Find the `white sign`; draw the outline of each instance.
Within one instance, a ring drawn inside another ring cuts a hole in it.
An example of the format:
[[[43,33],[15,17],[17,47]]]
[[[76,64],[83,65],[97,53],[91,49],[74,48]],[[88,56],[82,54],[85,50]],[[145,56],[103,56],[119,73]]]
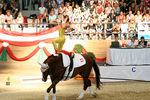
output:
[[[100,70],[102,79],[101,81],[118,81],[133,80],[146,81],[150,81],[150,76],[149,78],[150,74],[150,66],[102,66],[104,67],[100,66]]]

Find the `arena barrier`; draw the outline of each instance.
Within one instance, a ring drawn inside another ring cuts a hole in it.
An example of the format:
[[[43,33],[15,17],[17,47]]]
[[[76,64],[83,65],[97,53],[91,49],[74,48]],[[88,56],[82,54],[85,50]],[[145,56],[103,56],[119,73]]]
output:
[[[103,82],[113,82],[128,81],[133,81],[146,82],[150,82],[150,76],[149,78],[150,72],[150,66],[99,66],[100,68],[101,77],[100,81]],[[43,83],[45,82],[42,82],[42,77],[40,76],[30,76],[28,77],[24,77],[20,78],[20,83],[23,84],[32,84],[39,83]],[[79,76],[75,76],[77,77],[74,79],[78,79],[77,78],[81,80],[83,79]],[[96,76],[92,77],[91,76],[88,78],[94,79],[95,77]],[[48,81],[46,83],[51,82],[48,78]]]
[[[150,66],[100,66],[101,76],[102,77],[101,81],[104,82],[109,82],[124,81],[142,81],[140,82],[144,81],[142,82],[146,81],[144,82],[150,82],[150,76],[149,78],[150,72]]]
[[[150,32],[149,27],[150,29],[150,23],[148,22],[137,22],[139,23],[131,22],[124,23],[110,22],[104,22],[100,23],[72,23],[73,26],[79,26],[77,30],[76,27],[71,27],[73,28],[66,31],[66,37],[68,34],[71,38],[73,37],[77,37],[77,39],[80,34],[82,39],[86,39],[85,34],[87,35],[92,39],[102,39],[106,38],[110,39],[114,39],[114,37],[117,33],[119,37],[122,40],[126,39],[127,41],[130,37],[135,36],[137,36],[138,39],[140,39],[140,37],[144,35],[145,39],[150,39]],[[12,23],[11,26],[13,27],[9,28],[8,29],[7,24],[0,24],[0,29],[10,31],[8,32],[12,34],[11,30],[12,31],[20,34],[25,33],[38,32],[38,33],[42,31],[48,30],[50,28],[51,24],[47,23],[45,24],[35,23],[34,27],[32,22],[29,23],[25,23],[24,26],[23,30],[22,30],[19,28],[18,28],[17,24]],[[86,24],[88,28],[90,24],[94,24],[95,26],[95,28],[93,29],[86,28],[86,29],[82,26],[86,26],[84,25]],[[56,23],[54,24],[51,25],[53,26],[57,26],[58,24]],[[98,28],[96,28],[96,25],[100,25],[100,27]],[[111,25],[112,27],[110,28],[107,26]],[[44,28],[41,26],[45,26]],[[134,26],[134,30],[133,27],[130,26]]]

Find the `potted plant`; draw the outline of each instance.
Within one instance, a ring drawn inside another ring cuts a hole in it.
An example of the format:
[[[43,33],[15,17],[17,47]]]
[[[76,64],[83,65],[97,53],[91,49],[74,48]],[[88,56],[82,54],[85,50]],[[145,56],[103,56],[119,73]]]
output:
[[[11,85],[10,84],[10,77],[8,76],[6,83],[7,86]]]

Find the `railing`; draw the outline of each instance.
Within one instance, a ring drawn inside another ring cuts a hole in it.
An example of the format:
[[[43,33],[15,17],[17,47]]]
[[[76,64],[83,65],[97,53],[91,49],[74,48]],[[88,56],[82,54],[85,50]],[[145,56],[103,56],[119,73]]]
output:
[[[109,22],[105,23],[103,22],[101,23],[72,23],[71,28],[67,29],[65,34],[68,36],[70,36],[71,39],[99,39],[114,39],[115,36],[117,36],[121,39],[128,39],[130,37],[134,36],[138,37],[139,34],[140,36],[145,34],[150,35],[150,22],[131,23],[123,23]],[[30,32],[37,32],[59,25],[55,23],[51,24],[45,23],[41,24],[37,23],[33,23],[17,24],[11,23],[13,24],[0,24],[0,29],[2,29],[2,28],[10,31],[23,32],[27,33]],[[27,31],[30,30],[32,31]]]

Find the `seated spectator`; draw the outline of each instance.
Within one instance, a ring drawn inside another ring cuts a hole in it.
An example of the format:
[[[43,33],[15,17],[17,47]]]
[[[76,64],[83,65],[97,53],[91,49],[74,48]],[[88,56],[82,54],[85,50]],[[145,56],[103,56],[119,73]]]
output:
[[[148,14],[148,10],[145,15],[144,13],[144,22],[150,22],[150,15]]]
[[[127,16],[127,20],[128,22],[136,20],[135,19],[135,18],[133,14],[132,15],[132,11],[129,11],[129,14]]]
[[[111,13],[112,8],[110,2],[107,7],[105,9],[109,15],[110,12]]]
[[[138,24],[138,22],[142,22],[142,14],[141,16],[140,11],[137,11],[137,15],[135,15],[135,20]]]
[[[85,23],[83,24],[82,25],[82,35],[81,33],[82,39],[86,39],[87,38],[88,28],[88,24],[86,23],[89,23],[88,20],[89,19],[83,18],[82,23]]]
[[[7,10],[8,10],[7,4],[4,4],[2,8],[2,12],[5,16]]]
[[[138,42],[138,46],[141,47],[147,47],[148,45],[147,41],[145,41],[144,37],[141,37],[141,41]]]
[[[104,10],[104,8],[101,1],[98,1],[98,6],[96,8],[97,13],[99,14],[103,12]]]
[[[120,28],[121,28],[121,39],[125,39],[125,37],[126,37],[126,39],[128,39],[128,23],[127,24],[125,19],[123,20],[123,23],[120,24]],[[126,36],[124,37],[124,36]]]
[[[76,4],[74,9],[74,13],[82,14],[81,13],[81,12],[80,8],[78,4]]]
[[[120,48],[122,45],[121,40],[120,42],[118,36],[115,36],[115,40],[111,42],[111,46],[109,47],[114,48]]]
[[[0,9],[2,9],[4,2],[5,1],[1,0],[0,3]]]
[[[119,16],[118,17],[118,22],[121,23],[125,20],[125,17],[123,12],[121,11]]]
[[[41,7],[39,7],[39,12],[38,19],[41,19],[43,14],[46,12],[46,8],[45,8],[43,3],[41,3]]]
[[[58,20],[58,24],[61,24],[62,22],[63,13],[61,9],[59,9],[57,18]]]
[[[46,26],[48,22],[48,17],[46,12],[45,12],[41,19],[42,24],[41,24],[40,28],[42,28],[46,29]]]
[[[54,10],[55,15],[58,15],[58,11],[59,9],[56,3]]]
[[[5,19],[7,26],[7,28],[10,28],[11,23],[13,19],[12,14],[11,16],[11,11],[9,10],[6,11],[7,14],[5,15]]]
[[[12,19],[11,25],[11,29],[10,27],[11,31],[16,31],[18,28],[18,26],[15,19]]]
[[[131,20],[128,25],[129,36],[132,37],[133,36],[137,36],[136,29],[136,24],[134,20]]]
[[[72,13],[72,5],[71,7],[69,2],[67,3],[66,4],[65,11],[68,16],[70,16]]]
[[[49,18],[49,27],[54,27],[56,23],[57,16],[54,14],[54,10],[52,10],[50,14],[48,20]]]
[[[125,13],[126,16],[129,10],[126,3],[123,3],[123,7],[121,8],[121,12],[122,10],[124,14]]]
[[[118,3],[116,2],[113,8],[115,10],[116,16],[119,16],[120,12],[120,8]]]
[[[136,40],[135,42],[136,38],[134,35],[131,39],[132,40],[128,40],[126,46],[129,47],[136,47]]]
[[[91,17],[89,21],[89,28],[88,26],[89,32],[89,39],[93,39],[94,33],[95,35],[96,27],[94,21],[94,17]]]
[[[81,9],[80,9],[83,14],[87,9],[87,7],[86,7],[84,2],[82,2],[82,6]]]
[[[52,6],[50,2],[49,1],[47,8],[47,12],[49,15],[52,9]]]
[[[78,34],[82,32],[81,31],[80,25],[79,23],[78,25],[79,21],[78,19],[74,19],[73,23],[76,23],[72,26],[75,26],[73,27],[75,30],[75,34],[77,35],[76,39],[79,39],[80,35]],[[72,36],[71,37],[72,39]]]
[[[109,15],[108,16],[108,21],[111,22],[116,22],[116,15],[114,9],[111,9],[111,11]]]
[[[117,37],[120,32],[120,25],[116,23],[115,23],[112,28],[112,31],[115,37]]]
[[[94,1],[90,1],[90,5],[89,10],[90,14],[94,14],[92,13],[95,12],[95,10]]]
[[[108,7],[110,3],[111,6],[111,1],[109,0],[104,0],[104,6],[107,7]]]
[[[135,3],[132,3],[131,5],[131,9],[134,15],[136,13],[135,10],[136,12],[135,7]]]
[[[12,2],[11,5],[11,10],[13,18],[14,19],[16,19],[18,15],[18,8],[17,4],[14,3],[16,2]]]
[[[84,0],[85,5],[87,8],[90,7],[90,0]]]
[[[64,13],[65,9],[64,3],[61,3],[61,5],[59,9],[60,9],[62,13],[63,11]]]
[[[23,30],[23,24],[24,20],[23,16],[21,12],[20,11],[16,20],[17,24],[18,24],[18,28],[21,28],[22,32]]]
[[[4,28],[5,21],[5,17],[3,13],[2,15],[2,9],[0,9],[0,29]]]
[[[57,0],[58,8],[60,8],[62,3],[65,3],[63,1],[65,0]]]
[[[97,20],[96,28],[96,32],[99,40],[101,36],[103,40],[104,38],[105,40],[105,38],[104,34],[102,34],[104,26],[102,23],[102,20],[101,19]]]

